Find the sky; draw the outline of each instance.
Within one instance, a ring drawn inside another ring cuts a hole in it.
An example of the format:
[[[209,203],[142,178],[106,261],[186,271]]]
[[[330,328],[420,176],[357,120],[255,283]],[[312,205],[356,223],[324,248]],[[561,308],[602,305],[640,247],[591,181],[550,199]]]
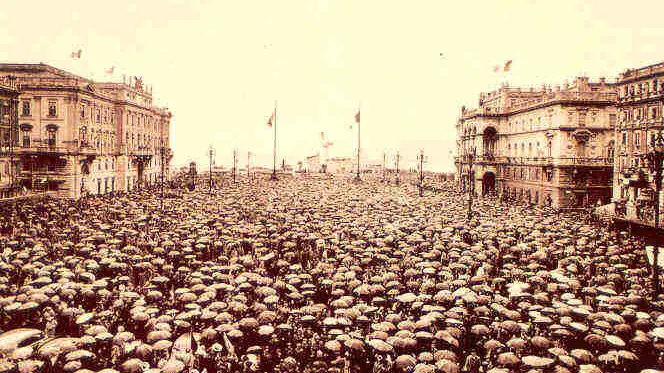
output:
[[[265,124],[276,106],[278,163],[294,164],[321,149],[321,131],[332,144],[329,156],[354,156],[357,146],[357,128],[350,129],[357,111],[361,109],[361,154],[364,162],[381,163],[385,152],[391,166],[398,151],[402,158],[401,168],[414,165],[421,149],[426,157],[425,170],[451,171],[456,125],[461,106],[476,107],[479,93],[496,89],[503,83],[524,87],[561,84],[583,74],[595,80],[604,75],[610,82],[622,71],[662,61],[664,1],[554,1],[522,0],[506,1],[272,0],[258,1],[194,0],[124,1],[108,2],[69,0],[31,2],[0,0],[0,62],[42,62],[99,81],[122,81],[122,76],[142,76],[145,84],[153,86],[154,102],[172,111],[171,147],[174,151],[173,165],[184,165],[192,161],[207,166],[209,147],[215,148],[215,165],[231,166],[234,148],[238,151],[241,167],[246,164],[247,151],[253,152],[252,165],[272,166],[273,131]],[[494,73],[492,67],[513,60],[509,73]],[[82,49],[81,60],[71,59],[71,51]],[[114,75],[104,74],[113,65]]]

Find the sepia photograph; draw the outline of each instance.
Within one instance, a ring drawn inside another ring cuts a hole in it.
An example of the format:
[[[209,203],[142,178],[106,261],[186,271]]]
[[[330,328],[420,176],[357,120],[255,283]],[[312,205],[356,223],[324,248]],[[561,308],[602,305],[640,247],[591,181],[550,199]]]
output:
[[[413,0],[225,0],[5,1],[0,10],[0,373],[664,373],[663,215],[664,129],[664,2],[638,0],[628,3],[602,0]]]

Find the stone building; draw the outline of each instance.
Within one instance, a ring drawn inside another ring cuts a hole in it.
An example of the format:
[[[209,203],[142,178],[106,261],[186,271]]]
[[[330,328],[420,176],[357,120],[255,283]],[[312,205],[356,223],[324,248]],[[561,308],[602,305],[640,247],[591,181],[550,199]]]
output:
[[[618,220],[645,226],[652,226],[654,222],[654,212],[656,197],[655,178],[644,156],[653,150],[651,144],[652,139],[662,132],[663,126],[664,78],[664,61],[657,64],[636,69],[630,69],[620,75],[617,83],[618,99],[618,121],[616,129],[616,160],[614,172],[613,197],[615,204],[615,210]],[[662,203],[660,198],[660,212]]]
[[[19,91],[18,114],[18,146],[15,154],[20,160],[20,170],[17,174],[17,181],[26,189],[55,191],[63,197],[79,198],[83,192],[101,194],[113,191],[127,191],[139,186],[158,182],[163,170],[164,175],[169,175],[169,165],[172,154],[170,147],[170,112],[166,109],[153,106],[152,90],[145,87],[140,79],[135,78],[123,83],[99,83],[44,64],[5,64],[0,64],[0,75],[11,75],[16,77]]]
[[[562,87],[534,89],[523,89],[503,86],[496,91],[480,94],[478,108],[470,110],[464,107],[457,123],[457,156],[455,160],[459,189],[466,191],[470,187],[476,195],[496,194],[501,197],[561,208],[575,208],[609,202],[611,197],[612,167],[615,146],[613,138],[616,119],[615,86],[602,79],[596,83],[592,83],[585,77],[577,77],[571,85],[567,83]],[[470,171],[471,157],[473,167]]]
[[[15,175],[16,177],[16,169],[15,148],[18,143],[18,126],[17,124],[18,92],[15,78],[11,76],[0,78],[0,198],[9,197],[13,195],[16,190]]]

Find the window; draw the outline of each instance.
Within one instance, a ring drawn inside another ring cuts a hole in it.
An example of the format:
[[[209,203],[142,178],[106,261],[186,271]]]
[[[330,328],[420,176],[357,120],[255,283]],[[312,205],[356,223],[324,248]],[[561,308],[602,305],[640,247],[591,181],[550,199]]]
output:
[[[30,130],[26,129],[23,129],[22,132],[22,147],[29,148],[30,146]]]
[[[616,114],[609,114],[609,126],[611,127],[615,127],[616,121]]]
[[[640,131],[639,133],[638,131],[634,133],[634,143],[636,147],[640,147]]]
[[[56,132],[55,130],[52,130],[48,131],[48,146],[50,147],[54,147],[56,144]]]
[[[657,107],[653,107],[652,109],[651,107],[651,119],[657,119],[658,115]]]
[[[624,147],[627,143],[627,134],[628,133],[624,132],[622,134],[622,141],[621,143]]]
[[[96,122],[98,123],[100,122],[101,112],[100,114],[100,109],[97,109],[96,112]]]
[[[584,112],[580,112],[579,115],[578,126],[581,127],[585,127],[586,115],[586,113]]]
[[[87,127],[85,126],[81,126],[79,130],[79,142],[81,146],[87,146]]]
[[[48,116],[51,117],[56,117],[57,115],[57,102],[55,101],[49,101],[48,106]]]
[[[86,117],[86,106],[84,105],[81,106],[80,114],[80,118],[83,119]]]
[[[23,101],[22,104],[22,116],[30,116],[31,114],[31,106],[30,101]]]

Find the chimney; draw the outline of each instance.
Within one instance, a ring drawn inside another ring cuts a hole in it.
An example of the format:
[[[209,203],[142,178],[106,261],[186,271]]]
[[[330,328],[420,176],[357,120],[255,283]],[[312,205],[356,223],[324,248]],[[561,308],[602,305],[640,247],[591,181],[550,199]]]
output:
[[[560,92],[561,91],[561,87],[560,85],[556,85],[555,88],[556,92]]]

